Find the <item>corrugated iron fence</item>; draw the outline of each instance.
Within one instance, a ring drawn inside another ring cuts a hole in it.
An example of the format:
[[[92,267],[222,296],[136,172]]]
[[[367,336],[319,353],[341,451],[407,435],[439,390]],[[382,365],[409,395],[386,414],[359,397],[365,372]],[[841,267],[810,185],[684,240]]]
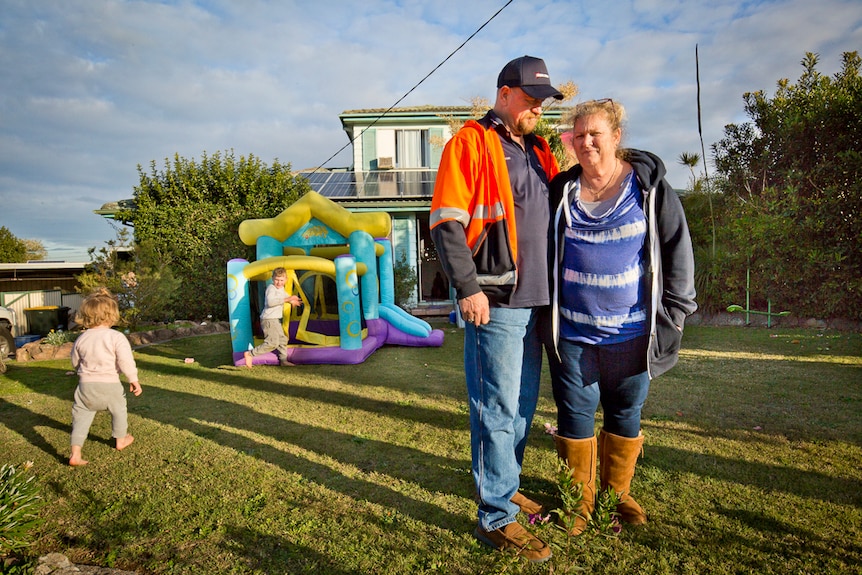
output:
[[[40,291],[5,292],[0,293],[0,306],[13,310],[15,315],[15,324],[12,331],[13,336],[22,336],[30,333],[30,327],[25,309],[38,308],[47,306],[68,307],[70,321],[73,317],[83,298],[82,294],[62,292],[61,290],[45,290]]]

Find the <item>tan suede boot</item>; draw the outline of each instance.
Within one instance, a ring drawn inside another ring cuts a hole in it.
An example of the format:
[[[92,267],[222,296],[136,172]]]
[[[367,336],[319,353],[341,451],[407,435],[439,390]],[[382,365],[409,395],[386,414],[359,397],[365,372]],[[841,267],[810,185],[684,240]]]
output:
[[[583,483],[583,497],[574,526],[569,534],[573,536],[578,535],[583,532],[595,508],[596,457],[597,453],[597,441],[595,437],[580,439],[571,439],[558,436],[554,436],[558,457],[566,462],[575,482]]]
[[[620,503],[616,510],[620,515],[620,519],[631,524],[638,525],[648,523],[646,514],[639,504],[630,495],[630,486],[635,470],[637,459],[642,449],[644,438],[642,432],[637,438],[627,438],[610,433],[602,429],[599,436],[600,483],[602,491],[610,486],[620,498]]]

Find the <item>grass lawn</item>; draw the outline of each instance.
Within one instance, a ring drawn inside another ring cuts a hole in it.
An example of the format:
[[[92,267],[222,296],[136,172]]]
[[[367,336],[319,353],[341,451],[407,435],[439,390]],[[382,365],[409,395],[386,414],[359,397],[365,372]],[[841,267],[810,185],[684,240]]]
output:
[[[0,464],[31,462],[47,506],[31,552],[36,555],[59,550],[76,563],[109,566],[155,574],[321,574],[492,573],[787,574],[860,573],[862,562],[862,335],[783,329],[689,327],[679,365],[653,382],[643,419],[645,447],[631,490],[650,516],[649,523],[611,538],[592,533],[570,540],[550,524],[537,528],[555,546],[553,559],[533,566],[487,549],[471,537],[475,521],[460,331],[447,325],[443,348],[384,347],[359,366],[232,367],[228,334],[194,337],[135,350],[144,395],[129,398],[130,430],[137,442],[122,452],[112,449],[109,414],[98,414],[83,452],[90,464],[82,468],[67,467],[72,395],[77,382],[67,360],[11,364],[0,380]],[[556,458],[551,437],[543,433],[544,423],[556,423],[547,373],[522,476],[522,490],[542,501],[556,503]]]

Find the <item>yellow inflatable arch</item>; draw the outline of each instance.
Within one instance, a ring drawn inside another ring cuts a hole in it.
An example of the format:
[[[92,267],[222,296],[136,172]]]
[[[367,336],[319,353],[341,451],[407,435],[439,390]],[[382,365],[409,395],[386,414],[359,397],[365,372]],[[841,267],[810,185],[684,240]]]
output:
[[[288,293],[296,292],[303,302],[303,308],[295,335],[296,339],[310,345],[337,347],[341,345],[341,336],[327,335],[309,330],[308,325],[311,315],[311,305],[307,294],[303,291],[301,278],[296,277],[296,269],[306,272],[303,277],[313,273],[324,274],[336,280],[336,266],[333,260],[315,256],[290,255],[270,257],[250,263],[245,268],[243,274],[248,281],[267,281],[271,276],[272,270],[282,266],[288,273],[288,280],[286,287]],[[363,339],[367,334],[367,330],[362,330],[358,321],[350,321],[346,324],[349,337]],[[356,275],[361,276],[367,273],[367,265],[355,261]],[[358,286],[358,278],[348,279],[348,287],[352,289]],[[290,313],[285,313],[283,317],[283,324],[289,327]],[[352,307],[349,302],[344,305],[348,308]],[[344,321],[340,314],[339,321]]]

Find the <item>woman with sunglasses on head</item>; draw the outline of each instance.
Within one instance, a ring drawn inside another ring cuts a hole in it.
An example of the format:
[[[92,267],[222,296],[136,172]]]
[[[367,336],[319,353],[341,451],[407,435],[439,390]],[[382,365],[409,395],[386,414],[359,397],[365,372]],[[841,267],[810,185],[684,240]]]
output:
[[[555,440],[558,456],[567,463],[575,481],[583,484],[583,500],[571,533],[580,534],[595,507],[596,458],[598,453],[601,490],[611,486],[620,499],[617,511],[623,521],[633,524],[645,524],[648,516],[630,494],[630,485],[644,440],[640,427],[641,409],[647,397],[650,380],[676,364],[685,317],[695,311],[694,262],[690,236],[680,199],[665,179],[666,168],[660,159],[649,152],[620,148],[625,108],[612,100],[592,100],[574,107],[572,143],[578,164],[554,178],[550,185],[551,221],[550,261],[552,310],[547,345],[554,397],[558,410],[558,428]],[[604,420],[597,440],[595,433],[595,413],[601,402]]]

